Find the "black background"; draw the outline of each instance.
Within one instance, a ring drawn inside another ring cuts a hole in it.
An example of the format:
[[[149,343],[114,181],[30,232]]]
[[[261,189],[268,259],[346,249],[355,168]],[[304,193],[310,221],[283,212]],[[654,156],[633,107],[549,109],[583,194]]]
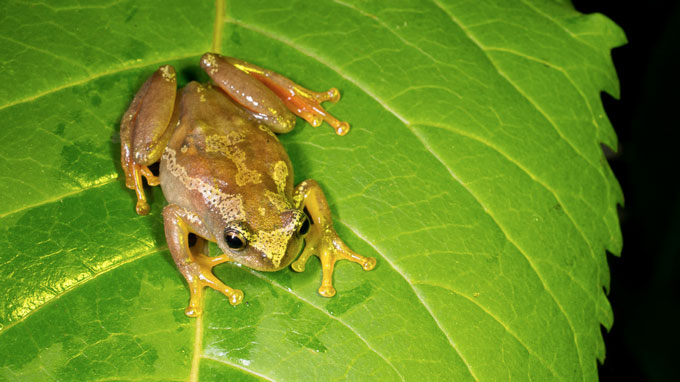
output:
[[[592,0],[574,0],[575,8],[583,13],[602,12],[624,29],[629,43],[612,52],[621,85],[621,100],[615,100],[607,95],[602,95],[606,111],[619,137],[618,153],[610,159],[610,163],[624,190],[625,205],[620,211],[624,242],[622,257],[608,256],[612,277],[610,297],[614,312],[614,325],[610,332],[603,331],[607,349],[606,361],[599,368],[601,381],[628,379],[636,381],[680,381],[680,331],[678,327],[678,270],[680,250],[680,195],[675,181],[678,177],[678,142],[680,99],[680,65],[676,58],[680,45],[680,5],[678,1],[660,1],[636,2]]]

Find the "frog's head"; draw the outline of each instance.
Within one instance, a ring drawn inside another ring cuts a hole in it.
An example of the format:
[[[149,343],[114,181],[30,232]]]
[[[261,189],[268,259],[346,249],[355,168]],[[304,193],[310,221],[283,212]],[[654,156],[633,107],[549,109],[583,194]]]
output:
[[[253,219],[227,222],[220,235],[216,235],[218,244],[223,251],[231,256],[235,261],[252,269],[264,271],[274,271],[282,269],[288,266],[300,252],[304,238],[310,228],[310,221],[304,212],[296,209],[288,209],[261,219]]]

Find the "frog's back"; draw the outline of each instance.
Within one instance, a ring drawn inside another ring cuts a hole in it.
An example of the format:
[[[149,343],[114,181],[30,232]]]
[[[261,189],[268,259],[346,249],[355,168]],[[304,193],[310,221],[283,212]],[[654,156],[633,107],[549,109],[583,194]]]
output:
[[[182,90],[178,107],[179,119],[161,162],[161,181],[166,197],[169,202],[187,206],[188,200],[193,199],[188,193],[201,191],[193,190],[190,185],[195,183],[206,184],[225,193],[242,195],[252,193],[258,190],[277,190],[277,186],[270,175],[277,165],[285,164],[288,180],[286,187],[288,192],[292,193],[292,168],[286,152],[274,134],[243,109],[232,101],[220,90],[207,85],[191,82]]]
[[[178,108],[179,120],[168,146],[174,149],[181,149],[184,144],[188,142],[191,147],[191,140],[215,135],[225,136],[250,135],[250,131],[257,128],[257,124],[254,118],[246,111],[232,101],[221,91],[208,84],[200,84],[196,82],[190,82],[180,91]],[[202,144],[195,148],[200,151],[205,148]]]

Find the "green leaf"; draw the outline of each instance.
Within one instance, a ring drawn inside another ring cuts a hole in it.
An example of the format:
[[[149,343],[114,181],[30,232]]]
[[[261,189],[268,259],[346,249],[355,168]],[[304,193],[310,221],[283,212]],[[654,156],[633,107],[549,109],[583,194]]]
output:
[[[330,380],[334,379],[427,380],[597,380],[597,361],[605,358],[600,326],[611,327],[613,315],[604,290],[610,282],[605,250],[618,254],[622,246],[616,211],[623,197],[602,152],[601,144],[616,148],[616,137],[601,106],[600,91],[618,96],[618,85],[609,50],[626,40],[618,27],[601,15],[579,15],[567,1],[395,1],[253,2],[118,1],[80,2],[65,0],[30,4],[11,1],[1,2],[0,104],[0,175],[0,289],[0,380]],[[199,77],[198,56],[213,49],[275,70],[312,89],[339,88],[344,98],[330,110],[353,126],[347,137],[337,137],[328,126],[313,128],[300,121],[295,132],[280,136],[296,168],[296,180],[317,179],[327,193],[339,233],[355,251],[378,259],[377,269],[366,273],[354,264],[340,262],[335,273],[336,298],[319,297],[320,266],[313,258],[306,272],[261,273],[229,264],[216,268],[217,276],[246,293],[244,303],[233,308],[220,293],[206,291],[206,313],[200,320],[184,317],[189,291],[167,252],[160,213],[165,200],[157,187],[151,193],[152,214],[143,218],[134,214],[134,194],[124,187],[119,162],[118,122],[140,84],[162,63],[176,66],[182,83]]]

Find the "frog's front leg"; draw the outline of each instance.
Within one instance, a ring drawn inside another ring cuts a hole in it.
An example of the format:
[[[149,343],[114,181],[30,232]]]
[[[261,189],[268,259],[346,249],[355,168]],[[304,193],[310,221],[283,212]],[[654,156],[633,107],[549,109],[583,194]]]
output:
[[[210,287],[224,294],[232,305],[237,305],[243,300],[243,292],[229,287],[216,278],[212,272],[212,268],[216,265],[233,260],[224,254],[213,257],[207,256],[207,246],[204,239],[215,241],[214,237],[203,224],[198,216],[193,213],[182,208],[175,204],[170,204],[164,208],[163,213],[166,238],[171,254],[178,268],[187,281],[190,291],[190,300],[189,305],[185,310],[185,314],[190,317],[196,317],[202,315],[203,291],[204,287]],[[189,247],[189,233],[193,233],[199,237],[195,247]]]
[[[172,132],[173,120],[177,120],[176,105],[176,83],[175,72],[172,66],[165,65],[159,68],[143,85],[137,93],[128,109],[122,118],[120,130],[121,146],[121,162],[126,178],[126,186],[136,191],[137,199],[136,211],[139,215],[146,215],[150,211],[143,188],[142,176],[146,177],[148,185],[154,186],[160,184],[158,179],[147,167],[159,160]]]
[[[333,227],[330,210],[322,190],[315,180],[306,180],[296,187],[294,198],[297,208],[304,209],[309,213],[312,223],[310,230],[305,239],[305,247],[301,255],[292,265],[293,270],[300,272],[304,271],[307,260],[313,253],[320,258],[322,267],[322,284],[318,291],[323,297],[333,297],[336,292],[332,283],[332,278],[335,262],[339,260],[344,259],[360,264],[367,271],[372,270],[376,264],[375,258],[365,257],[352,251],[348,247],[337,234]]]
[[[213,53],[206,53],[201,60],[201,66],[219,87],[237,102],[253,113],[254,116],[262,121],[276,133],[286,133],[293,129],[295,122],[295,117],[291,112],[306,120],[313,126],[319,126],[325,121],[333,127],[338,135],[345,135],[349,130],[349,124],[334,117],[321,106],[321,102],[329,101],[336,102],[340,99],[340,93],[335,87],[323,92],[314,92],[299,85],[287,78],[277,73],[235,58],[226,57]]]

